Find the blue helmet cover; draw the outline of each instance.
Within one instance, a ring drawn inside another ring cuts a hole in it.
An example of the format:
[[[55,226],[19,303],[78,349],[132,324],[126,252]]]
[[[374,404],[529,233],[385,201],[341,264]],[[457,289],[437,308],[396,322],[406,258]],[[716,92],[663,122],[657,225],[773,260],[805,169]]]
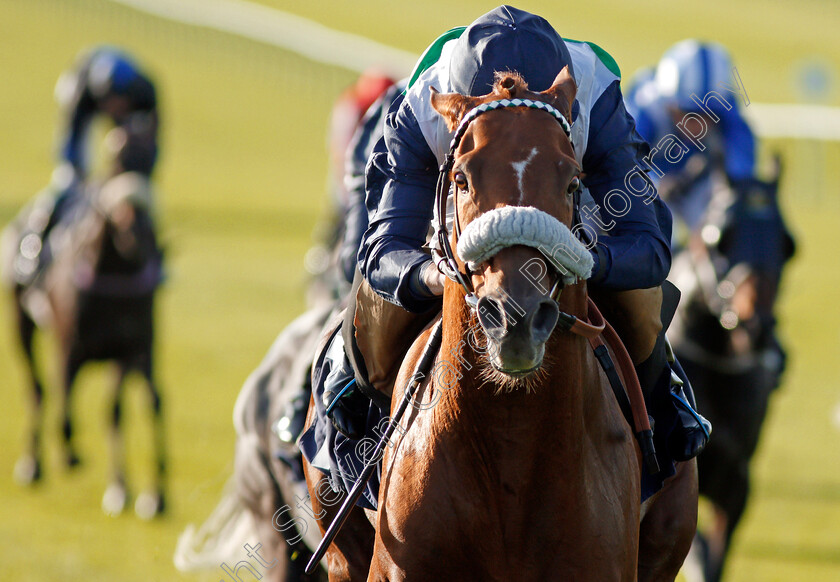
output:
[[[568,65],[572,73],[572,63],[569,51],[563,39],[545,19],[505,4],[476,19],[456,41],[450,60],[450,81],[454,91],[463,95],[480,96],[491,92],[496,71],[514,71],[520,73],[532,91],[542,91],[549,88],[562,68]]]

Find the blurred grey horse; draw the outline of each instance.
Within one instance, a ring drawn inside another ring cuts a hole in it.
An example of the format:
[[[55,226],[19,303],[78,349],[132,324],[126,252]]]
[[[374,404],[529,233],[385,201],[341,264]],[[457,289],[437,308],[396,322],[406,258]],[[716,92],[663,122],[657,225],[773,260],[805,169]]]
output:
[[[335,326],[356,270],[356,255],[361,237],[367,227],[367,213],[365,205],[365,167],[370,153],[383,131],[383,122],[390,103],[401,95],[405,85],[403,81],[387,88],[387,83],[376,83],[384,92],[361,119],[353,119],[357,129],[347,147],[344,185],[347,189],[346,207],[329,220],[324,243],[316,246],[307,254],[305,265],[312,276],[307,295],[311,308],[280,333],[260,365],[247,379],[236,402],[233,419],[237,434],[234,472],[216,509],[200,528],[189,526],[180,537],[174,557],[176,566],[184,572],[218,567],[222,562],[246,568],[244,544],[261,544],[260,554],[271,567],[264,566],[256,556],[247,564],[269,580],[296,582],[327,579],[324,571],[307,577],[303,571],[313,548],[320,542],[321,535],[313,515],[300,465],[300,451],[293,443],[309,405],[312,363],[325,328]],[[336,112],[346,111],[344,107],[336,107]]]
[[[234,471],[216,508],[200,527],[189,525],[179,538],[174,557],[175,567],[185,572],[216,568],[223,562],[233,569],[247,556],[244,546],[248,544],[253,548],[260,544],[259,554],[271,567],[262,566],[257,559],[248,561],[252,568],[270,581],[284,582],[318,580],[327,580],[323,572],[307,577],[302,571],[321,535],[308,504],[305,482],[300,481],[293,460],[300,455],[296,447],[288,445],[277,436],[276,420],[281,417],[290,400],[300,393],[301,386],[309,382],[312,362],[323,328],[337,310],[337,303],[323,302],[297,318],[279,334],[261,363],[246,380],[234,407],[233,420],[237,435],[234,462]]]

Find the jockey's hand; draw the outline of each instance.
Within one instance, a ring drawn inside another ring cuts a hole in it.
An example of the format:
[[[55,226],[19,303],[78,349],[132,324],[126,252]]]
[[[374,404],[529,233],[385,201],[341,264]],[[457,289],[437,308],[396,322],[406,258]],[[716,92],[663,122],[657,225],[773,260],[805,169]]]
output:
[[[335,428],[349,438],[358,440],[364,436],[365,424],[370,402],[359,390],[350,390],[345,392],[335,392],[325,391],[323,395],[323,401],[327,411],[327,415]]]
[[[422,281],[424,284],[434,296],[442,296],[444,291],[444,285],[445,277],[437,268],[433,262],[429,262],[424,269],[421,276]]]

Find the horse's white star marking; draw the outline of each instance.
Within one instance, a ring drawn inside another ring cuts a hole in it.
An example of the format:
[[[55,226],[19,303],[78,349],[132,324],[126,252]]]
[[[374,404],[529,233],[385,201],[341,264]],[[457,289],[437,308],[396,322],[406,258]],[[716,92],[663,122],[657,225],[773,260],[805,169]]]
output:
[[[539,150],[535,147],[531,149],[531,150],[528,156],[525,160],[517,162],[511,162],[512,167],[516,173],[519,191],[519,204],[523,204],[524,196],[523,179],[525,170],[528,165],[537,154]]]

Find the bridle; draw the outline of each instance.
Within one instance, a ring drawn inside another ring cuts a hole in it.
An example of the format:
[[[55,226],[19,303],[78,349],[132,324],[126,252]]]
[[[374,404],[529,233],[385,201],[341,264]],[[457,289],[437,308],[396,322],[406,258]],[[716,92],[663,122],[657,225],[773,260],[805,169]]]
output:
[[[700,296],[709,312],[717,319],[723,328],[730,331],[739,325],[739,319],[733,310],[732,303],[736,290],[744,280],[753,272],[746,264],[740,263],[730,267],[722,277],[718,274],[718,265],[721,257],[728,261],[725,255],[700,237],[692,237],[687,248],[690,263],[695,275]]]
[[[454,165],[456,150],[470,123],[484,113],[502,108],[523,107],[545,111],[554,117],[561,126],[567,137],[571,140],[571,126],[563,114],[547,103],[525,99],[502,99],[484,103],[474,108],[464,116],[455,132],[449,149],[440,168],[436,189],[434,224],[437,235],[437,248],[433,248],[434,260],[439,270],[462,287],[467,304],[474,313],[479,310],[479,302],[472,285],[469,261],[464,261],[466,273],[460,270],[449,240],[449,233],[446,223],[446,206],[450,184],[449,175]],[[632,360],[613,329],[607,324],[590,297],[587,303],[587,312],[581,319],[558,309],[557,327],[562,331],[571,333],[587,339],[606,374],[615,369],[608,352],[602,332],[610,337],[622,369],[632,369]],[[616,376],[610,379],[610,384],[620,402],[627,402],[622,407],[630,425],[634,427],[638,437],[644,461],[651,469],[652,474],[659,472],[652,440],[652,431],[645,407],[641,388],[636,377],[632,375],[626,379],[631,383],[626,392],[621,387],[621,380]],[[557,303],[564,284],[564,274],[550,259],[549,261],[558,276],[547,296]],[[454,190],[454,202],[453,225],[461,243],[461,231],[458,217],[457,186]],[[579,195],[579,181],[574,194]]]
[[[469,266],[465,265],[466,273],[461,272],[449,241],[450,233],[446,223],[446,207],[451,181],[449,176],[455,161],[455,153],[470,123],[484,113],[500,109],[522,107],[543,111],[549,114],[559,123],[565,134],[571,140],[571,125],[563,114],[549,103],[527,99],[501,99],[480,104],[471,110],[464,116],[454,134],[448,151],[439,169],[435,198],[434,228],[437,236],[437,247],[432,249],[434,261],[439,271],[462,287],[464,291],[466,303],[472,310],[476,310],[478,301],[471,280],[472,272]],[[461,231],[458,215],[458,188],[454,188],[453,212],[453,222],[456,233],[460,239]],[[563,287],[562,278],[557,278],[548,295],[556,301]],[[565,321],[564,315],[574,320],[574,316],[561,313],[561,321]],[[553,261],[548,261],[553,267]]]

